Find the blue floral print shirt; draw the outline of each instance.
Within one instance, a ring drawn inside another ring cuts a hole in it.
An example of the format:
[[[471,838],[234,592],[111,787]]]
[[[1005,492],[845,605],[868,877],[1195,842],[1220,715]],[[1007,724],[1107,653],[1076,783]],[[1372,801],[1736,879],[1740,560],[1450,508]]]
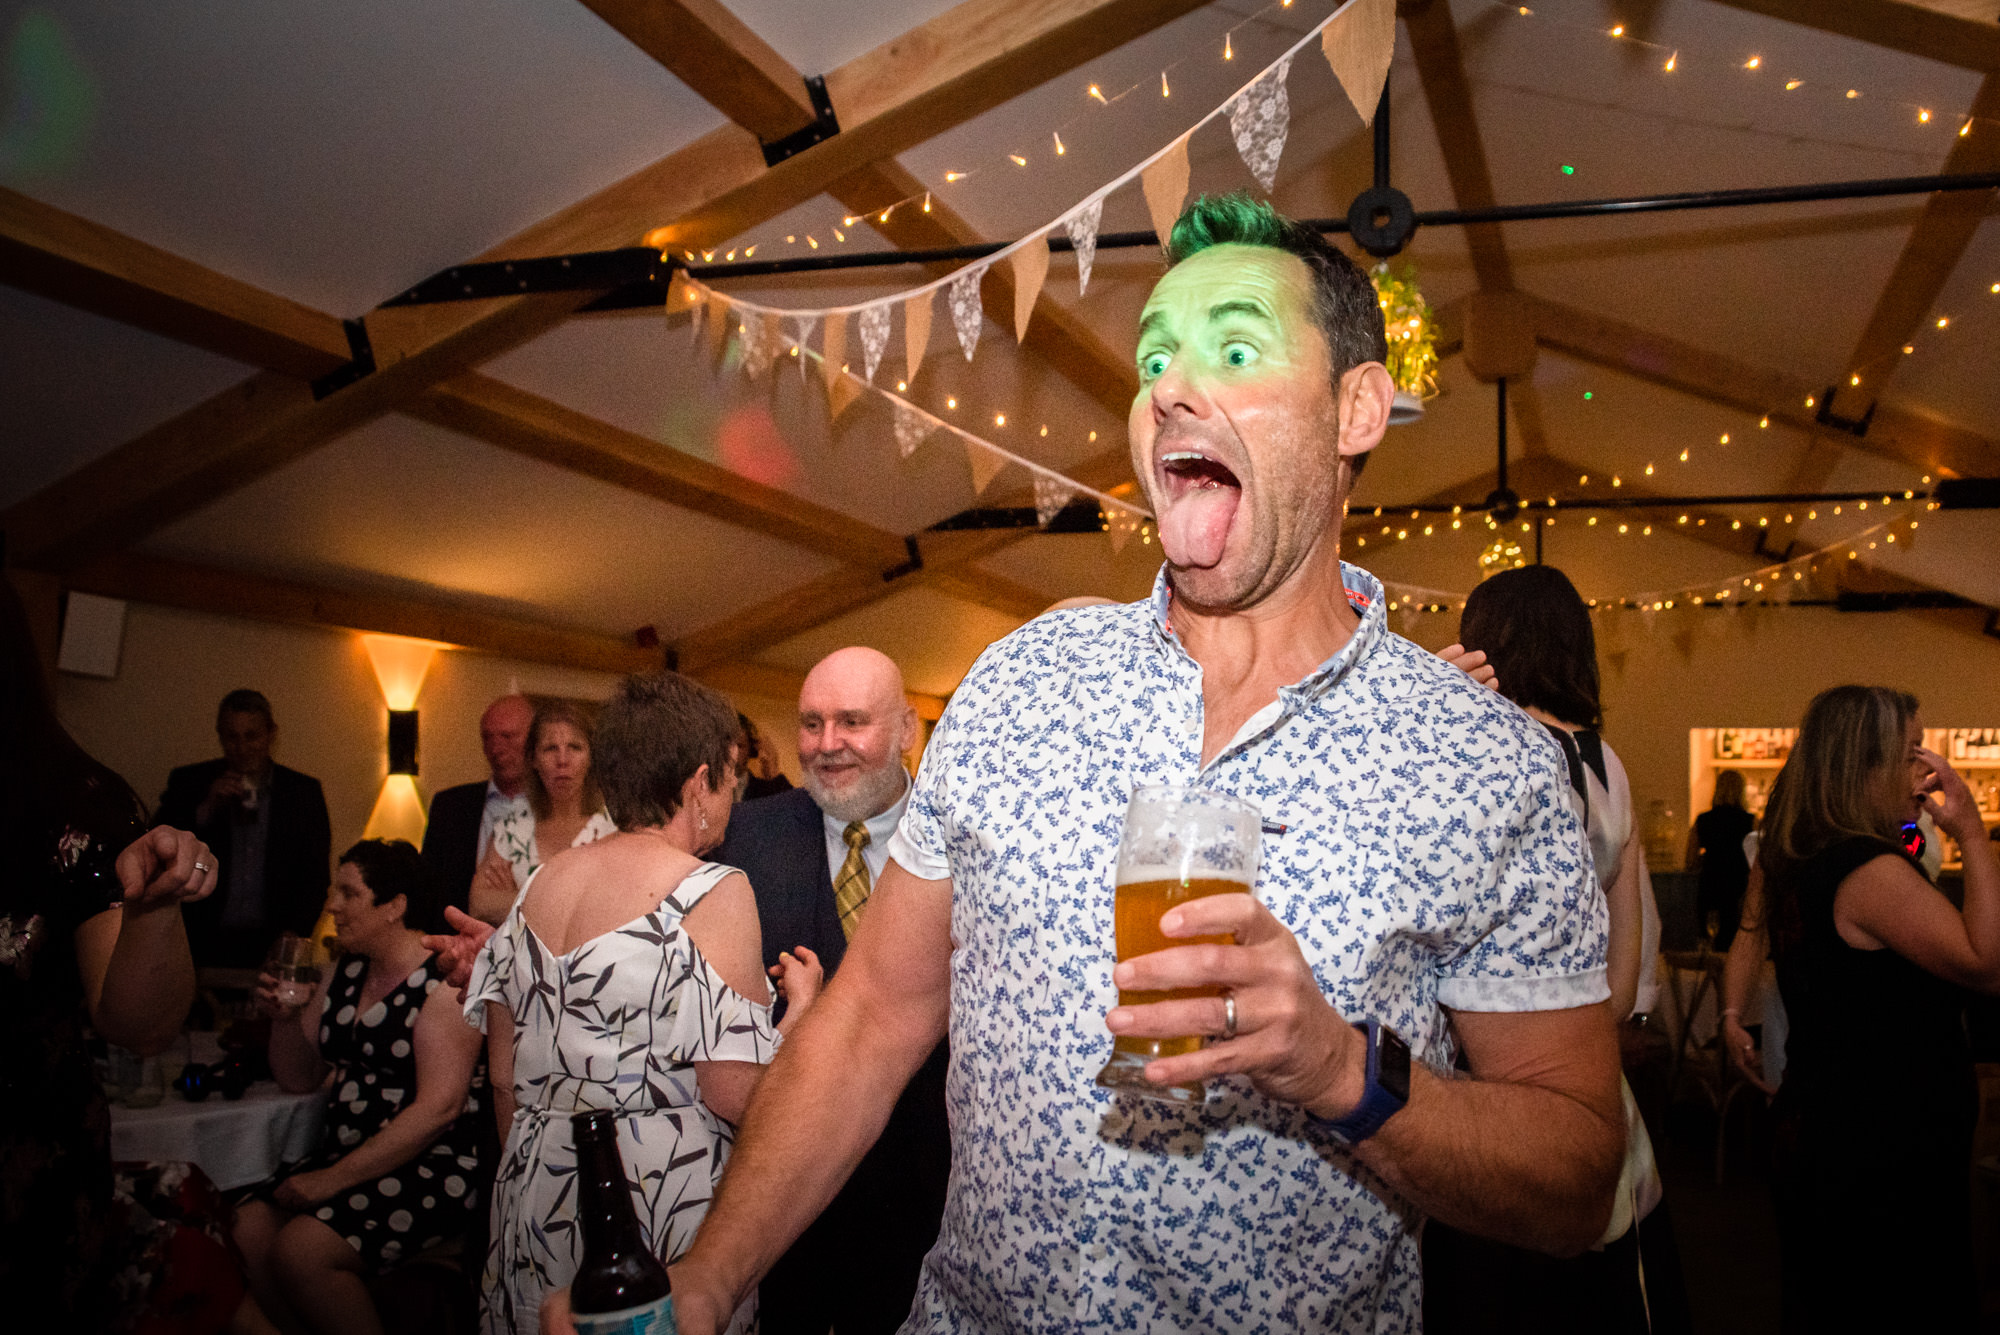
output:
[[[1113,897],[1117,848],[1130,795],[1141,784],[1197,784],[1233,793],[1259,807],[1265,827],[1255,894],[1294,933],[1328,1000],[1348,1020],[1376,1019],[1405,1036],[1418,1057],[1442,1072],[1454,1056],[1445,1010],[1506,1011],[1570,1008],[1605,999],[1606,913],[1556,744],[1528,715],[1386,627],[1383,588],[1365,570],[1344,566],[1345,592],[1361,621],[1349,644],[1259,714],[1204,768],[1202,673],[1171,631],[1164,569],[1148,602],[1046,614],[987,649],[955,695],[930,742],[891,856],[919,877],[952,880],[950,1109],[954,1168],[941,1238],[927,1258],[908,1331],[1420,1331],[1419,1213],[1295,1107],[1266,1099],[1238,1076],[1211,1082],[1207,1103],[1192,1109],[1116,1097],[1092,1083],[1112,1048],[1102,1017],[1115,1003]]]

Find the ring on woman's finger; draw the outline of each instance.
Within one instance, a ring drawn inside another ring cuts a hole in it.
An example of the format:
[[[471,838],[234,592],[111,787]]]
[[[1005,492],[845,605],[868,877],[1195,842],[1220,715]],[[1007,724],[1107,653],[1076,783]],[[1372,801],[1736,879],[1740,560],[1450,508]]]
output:
[[[1238,1033],[1238,1011],[1233,993],[1224,993],[1224,1025],[1220,1038],[1224,1041],[1234,1040]]]

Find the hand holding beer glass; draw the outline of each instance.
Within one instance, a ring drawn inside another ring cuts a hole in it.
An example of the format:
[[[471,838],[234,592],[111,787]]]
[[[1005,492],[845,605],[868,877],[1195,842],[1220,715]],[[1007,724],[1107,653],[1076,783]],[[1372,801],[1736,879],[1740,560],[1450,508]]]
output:
[[[1229,935],[1167,938],[1159,921],[1175,905],[1214,894],[1251,892],[1257,869],[1261,818],[1253,806],[1229,794],[1189,787],[1151,786],[1136,789],[1128,809],[1119,853],[1115,897],[1116,959],[1121,962],[1176,946],[1232,942]],[[1171,1038],[1117,1036],[1111,1058],[1095,1079],[1102,1086],[1168,1102],[1196,1103],[1206,1094],[1201,1082],[1161,1087],[1144,1079],[1148,1062],[1195,1051],[1205,1042],[1202,1035]],[[1221,988],[1195,988],[1166,991],[1120,991],[1120,1006],[1138,1006],[1173,1000],[1221,995]]]
[[[290,1010],[304,1006],[312,997],[321,978],[314,942],[285,932],[274,943],[267,958],[264,973],[274,981],[273,996],[278,1006]]]

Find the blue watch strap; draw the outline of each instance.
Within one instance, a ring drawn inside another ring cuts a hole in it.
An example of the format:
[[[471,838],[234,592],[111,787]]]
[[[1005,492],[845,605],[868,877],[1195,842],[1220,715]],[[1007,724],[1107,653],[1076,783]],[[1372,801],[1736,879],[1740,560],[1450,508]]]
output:
[[[1365,1036],[1367,1046],[1364,1091],[1360,1102],[1344,1117],[1337,1119],[1311,1118],[1317,1126],[1334,1134],[1350,1144],[1357,1144],[1371,1136],[1392,1116],[1406,1105],[1408,1086],[1408,1048],[1394,1032],[1386,1029],[1376,1021],[1369,1020],[1353,1026]],[[1400,1061],[1401,1070],[1388,1081],[1383,1078],[1384,1048],[1401,1050],[1390,1054]]]

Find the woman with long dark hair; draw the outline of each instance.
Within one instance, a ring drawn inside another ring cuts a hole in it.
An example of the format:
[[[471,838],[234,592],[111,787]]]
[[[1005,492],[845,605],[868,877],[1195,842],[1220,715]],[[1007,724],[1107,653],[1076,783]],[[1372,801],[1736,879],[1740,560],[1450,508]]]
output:
[[[194,994],[195,977],[179,906],[214,890],[217,859],[188,831],[146,828],[143,806],[125,781],[80,748],[58,721],[21,602],[0,574],[0,1206],[0,1284],[13,1322],[22,1330],[101,1329],[128,1325],[154,1285],[163,1248],[146,1246],[173,1231],[170,1222],[138,1218],[136,1205],[114,1201],[108,1107],[85,1044],[86,1024],[109,1042],[144,1053],[161,1051],[178,1033]],[[205,1308],[216,1327],[238,1316],[243,1290],[238,1283]]]
[[[1616,754],[1601,739],[1600,679],[1589,611],[1566,575],[1550,565],[1501,570],[1474,589],[1463,611],[1460,638],[1464,651],[1483,652],[1502,693],[1541,723],[1564,753],[1609,917],[1606,971],[1611,1016],[1620,1024],[1635,1011],[1646,954],[1643,942],[1650,901],[1627,776]],[[1646,1130],[1628,1086],[1623,1090],[1629,1149],[1606,1238],[1597,1249],[1562,1261],[1428,1224],[1425,1235],[1426,1327],[1437,1335],[1498,1332],[1663,1332],[1687,1329],[1689,1316]]]
[[[1963,989],[2000,993],[2000,857],[1988,841],[1972,793],[1942,757],[1922,746],[1917,699],[1896,689],[1849,685],[1826,690],[1812,701],[1765,812],[1757,865],[1762,875],[1762,921],[1745,916],[1744,931],[1767,931],[1790,1026],[1779,1112],[1777,1176],[1785,1331],[1856,1329],[1967,1330],[1977,1317],[1970,1233],[1970,1162],[1977,1093],[1963,1026]],[[1961,910],[1932,885],[1900,840],[1901,828],[1926,811],[1963,849],[1965,894]]]

